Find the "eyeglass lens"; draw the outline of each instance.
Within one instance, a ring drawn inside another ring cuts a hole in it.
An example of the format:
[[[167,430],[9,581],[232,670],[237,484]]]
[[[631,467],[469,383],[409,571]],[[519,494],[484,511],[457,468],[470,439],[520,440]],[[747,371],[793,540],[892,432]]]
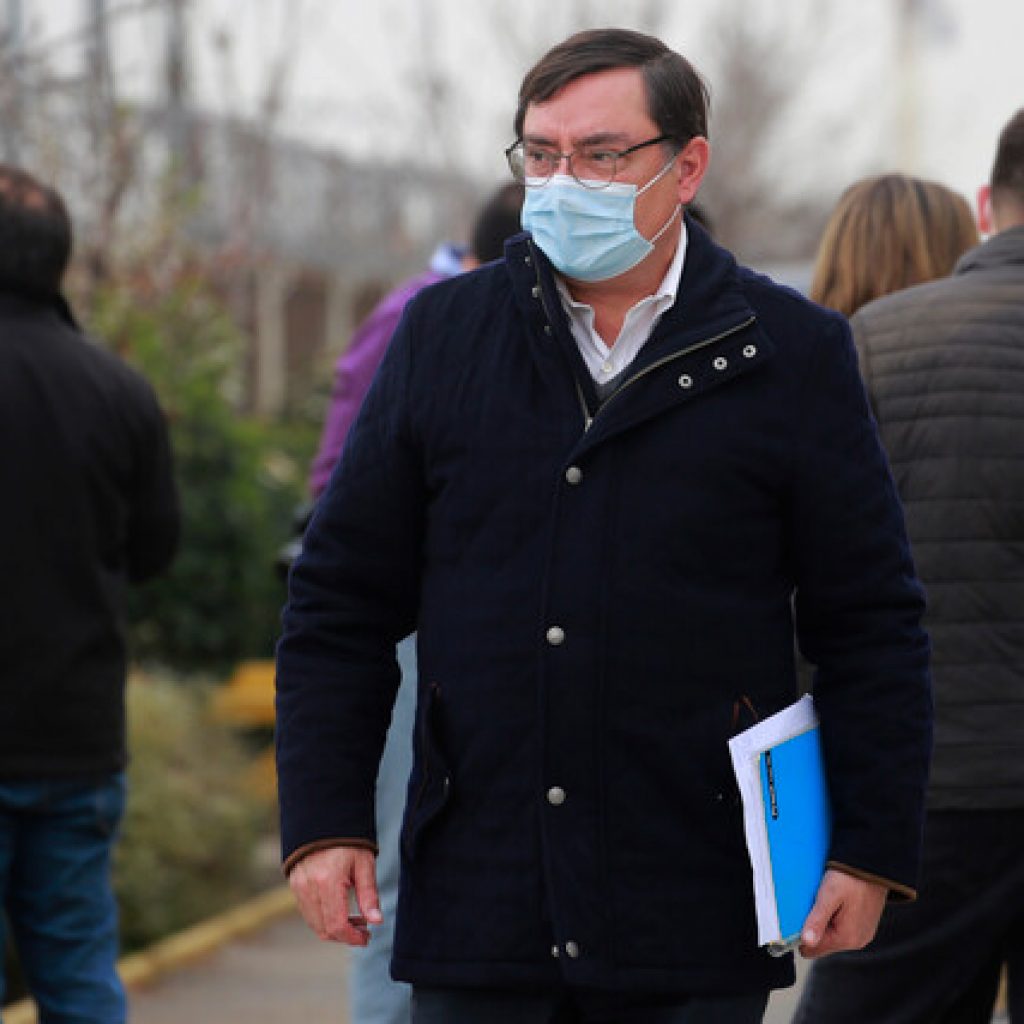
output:
[[[508,150],[509,163],[513,174],[518,180],[525,182],[550,179],[557,171],[563,159],[567,160],[567,171],[583,185],[607,185],[614,179],[618,168],[618,154],[606,148],[596,147],[583,147],[566,155],[556,151],[519,142]]]

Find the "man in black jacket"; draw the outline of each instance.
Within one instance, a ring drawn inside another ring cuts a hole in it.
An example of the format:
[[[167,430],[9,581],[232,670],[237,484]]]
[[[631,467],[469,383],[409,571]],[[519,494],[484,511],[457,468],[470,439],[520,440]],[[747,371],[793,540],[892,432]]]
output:
[[[936,727],[920,898],[914,905],[896,908],[883,920],[877,939],[866,951],[839,956],[815,966],[797,1020],[808,1024],[990,1021],[1002,963],[1007,963],[1012,1020],[1024,1021],[1024,574],[1021,554],[1024,549],[1024,108],[1002,131],[990,183],[980,191],[981,229],[993,237],[963,257],[950,278],[906,290],[865,306],[851,321],[869,391],[903,500],[916,562],[929,595],[928,629],[932,637]]]
[[[794,700],[793,609],[803,651],[818,668],[815,685],[834,815],[828,868],[799,938],[809,956],[865,945],[887,900],[914,897],[931,724],[927,637],[919,626],[922,605],[894,485],[868,407],[847,322],[741,267],[686,214],[708,166],[707,89],[691,64],[657,39],[624,29],[578,33],[547,53],[523,79],[507,160],[526,189],[522,233],[507,241],[503,260],[423,290],[407,306],[312,520],[292,574],[277,671],[278,773],[285,866],[305,917],[319,936],[361,946],[382,918],[375,882],[374,782],[398,678],[394,644],[416,629],[419,673],[392,976],[412,983],[416,1024],[578,1021],[745,1024],[761,1021],[769,990],[793,982],[792,962],[758,948],[750,867],[727,743],[746,710],[768,715]]]
[[[0,748],[0,888],[28,984],[46,1021],[124,1022],[126,1000],[115,970],[118,947],[116,906],[109,879],[112,849],[124,803],[126,657],[123,618],[126,586],[154,575],[170,563],[178,541],[179,517],[166,424],[147,381],[82,335],[59,289],[71,250],[71,226],[61,196],[16,168],[0,166],[0,435],[4,450],[0,465]]]

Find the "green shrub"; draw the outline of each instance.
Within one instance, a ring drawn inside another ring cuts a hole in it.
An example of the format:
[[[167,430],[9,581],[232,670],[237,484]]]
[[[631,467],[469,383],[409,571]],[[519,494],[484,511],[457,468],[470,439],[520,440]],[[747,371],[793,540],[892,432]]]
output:
[[[317,427],[309,418],[285,424],[241,416],[236,411],[244,339],[217,296],[201,278],[184,276],[172,288],[142,296],[129,282],[107,288],[94,295],[89,325],[102,341],[135,366],[153,383],[169,421],[183,516],[182,545],[170,572],[132,592],[129,608],[133,659],[186,671],[203,670],[223,672],[239,659],[272,655],[285,588],[272,567],[277,550],[289,538],[293,508],[304,498],[306,471],[316,441]]]
[[[246,781],[251,759],[232,730],[213,721],[207,710],[207,689],[163,678],[138,677],[129,682],[128,693],[130,759],[128,808],[116,852],[114,882],[121,910],[122,942],[125,949],[135,949],[233,905],[255,892],[266,879],[255,855],[260,837],[271,831],[271,810]]]

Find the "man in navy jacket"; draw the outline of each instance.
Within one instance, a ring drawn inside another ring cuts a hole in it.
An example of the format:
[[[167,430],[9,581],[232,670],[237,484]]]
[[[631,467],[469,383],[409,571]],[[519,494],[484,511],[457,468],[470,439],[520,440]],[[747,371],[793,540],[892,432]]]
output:
[[[504,260],[424,291],[409,305],[311,525],[292,575],[278,658],[278,758],[285,866],[305,917],[320,937],[361,945],[380,916],[374,881],[373,783],[396,685],[395,643],[417,628],[420,670],[393,974],[413,984],[415,1021],[760,1021],[770,988],[792,983],[792,963],[757,948],[750,870],[726,741],[756,715],[771,714],[795,699],[793,628],[813,664],[834,818],[830,865],[802,934],[805,956],[862,946],[872,937],[887,896],[914,897],[932,720],[922,605],[892,480],[864,396],[847,322],[739,266],[684,213],[708,166],[705,87],[691,65],[651,36],[606,29],[572,37],[545,55],[523,80],[509,164],[527,187],[523,234],[508,241]]]

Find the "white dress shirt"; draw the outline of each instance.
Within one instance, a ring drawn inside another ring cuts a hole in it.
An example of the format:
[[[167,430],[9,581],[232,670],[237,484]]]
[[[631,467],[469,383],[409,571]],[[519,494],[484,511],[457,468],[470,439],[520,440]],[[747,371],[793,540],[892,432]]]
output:
[[[592,306],[574,300],[563,279],[556,274],[556,283],[578,348],[594,380],[600,385],[614,379],[630,365],[649,338],[661,315],[675,303],[684,264],[687,241],[686,222],[682,222],[675,254],[661,283],[655,293],[642,299],[628,310],[619,334],[611,346],[607,345],[594,328],[595,314]]]

